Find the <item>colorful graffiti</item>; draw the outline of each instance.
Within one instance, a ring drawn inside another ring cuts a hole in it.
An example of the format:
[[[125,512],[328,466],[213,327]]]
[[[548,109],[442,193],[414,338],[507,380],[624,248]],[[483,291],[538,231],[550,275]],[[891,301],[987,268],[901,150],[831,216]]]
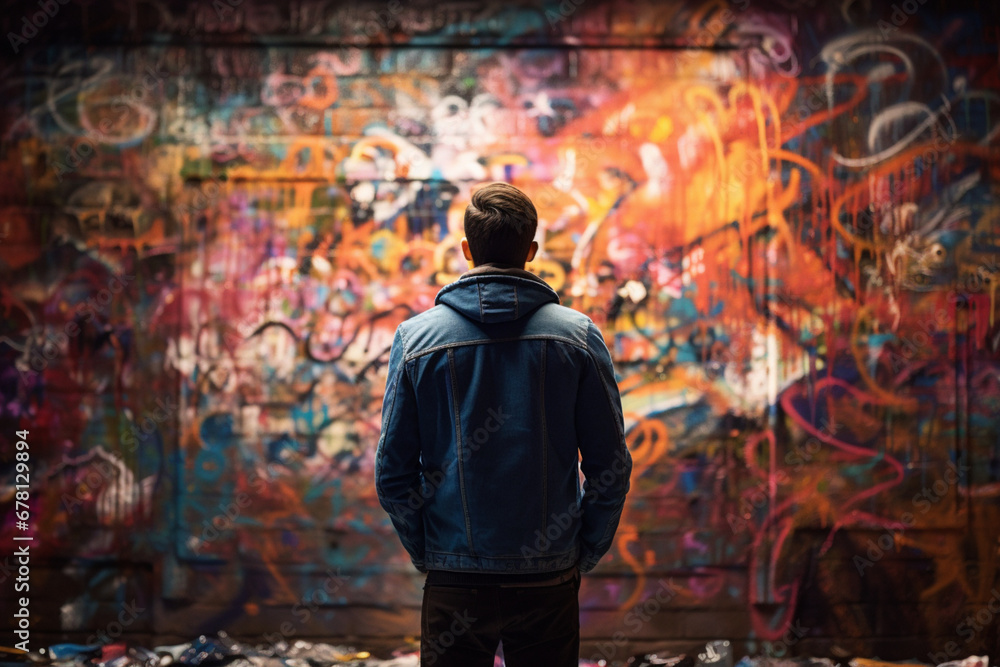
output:
[[[57,612],[41,621],[51,633],[87,632],[123,594],[111,580],[141,563],[154,573],[140,592],[157,610],[135,627],[151,633],[265,632],[332,570],[343,583],[293,635],[402,635],[415,633],[421,584],[376,502],[371,482],[388,350],[396,325],[432,305],[436,291],[467,268],[460,251],[462,212],[476,183],[504,179],[524,189],[538,205],[540,252],[530,268],[603,328],[617,364],[635,470],[616,547],[581,592],[585,635],[605,638],[624,628],[633,641],[727,637],[764,652],[804,624],[800,650],[898,651],[887,637],[906,635],[936,649],[997,586],[1000,477],[1000,223],[998,201],[999,23],[985,4],[967,12],[939,3],[672,3],[550,3],[540,8],[295,3],[281,8],[249,0],[227,5],[119,2],[120,16],[98,17],[69,5],[95,22],[82,42],[53,26],[45,49],[27,43],[5,70],[0,199],[2,451],[12,461],[14,429],[30,429],[34,439],[32,503],[39,554],[54,564],[37,583]],[[663,612],[631,629],[628,616],[670,578],[680,591]],[[4,470],[3,544],[14,534],[14,466]],[[105,563],[102,576],[86,581],[65,562]],[[975,633],[976,647],[998,641],[995,630]]]

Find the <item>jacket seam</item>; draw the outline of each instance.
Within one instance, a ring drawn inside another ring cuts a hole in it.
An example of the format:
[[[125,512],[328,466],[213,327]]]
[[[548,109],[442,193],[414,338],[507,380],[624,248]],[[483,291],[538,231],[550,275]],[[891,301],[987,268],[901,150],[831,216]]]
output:
[[[402,323],[398,328],[400,339],[403,349],[403,357],[401,365],[407,377],[413,385],[412,365],[410,363],[410,359],[407,358],[407,353],[406,334]]]
[[[581,343],[565,337],[542,334],[535,334],[531,335],[504,338],[482,339],[459,341],[437,345],[411,354],[406,359],[407,362],[417,358],[443,349],[484,344],[501,343],[523,340],[555,340],[569,344],[581,349],[590,352],[585,343]]]
[[[590,353],[591,359],[595,365],[597,373],[602,385],[615,426],[616,432],[619,439],[619,445],[624,439],[624,433],[615,412],[614,403],[602,372],[592,352]]]
[[[602,387],[615,425],[616,432],[618,435],[620,445],[624,440],[624,433],[617,417],[616,412],[614,407],[614,403],[603,372],[594,352],[590,349],[588,344],[586,349],[593,363]]]
[[[405,338],[406,334],[403,324],[401,324],[397,329],[399,333],[401,342],[403,347],[404,357],[406,356],[406,351],[407,347]]]
[[[381,436],[378,450],[377,463],[376,486],[377,495],[385,498],[384,488],[381,481],[384,471],[383,459],[385,442],[388,437],[389,428],[385,428]],[[396,370],[388,412],[385,418],[387,427],[391,419],[402,374],[405,365],[401,363]],[[395,504],[392,503],[393,509],[395,513]]]
[[[477,288],[478,301],[480,316],[480,321],[485,322],[483,307],[483,301],[481,288],[482,284],[477,278],[476,282]]]
[[[546,358],[547,340],[542,340],[541,353],[541,362],[540,381],[541,385],[540,400],[540,405],[542,424],[542,524],[542,533],[546,535],[547,527],[547,457],[549,442],[545,397],[546,383],[546,367],[547,363]]]
[[[453,350],[448,350],[448,357],[451,379],[453,408],[455,415],[456,443],[456,452],[461,496],[467,537],[470,553],[475,555],[475,551],[472,538],[471,521],[465,485],[462,445],[461,419],[458,401],[458,391]]]
[[[395,383],[392,386],[392,397],[389,402],[389,411],[385,416],[385,422],[387,426],[392,416],[392,412],[396,406],[396,396],[399,392],[399,382],[402,378],[403,372],[406,367],[406,341],[404,338],[403,328],[401,324],[397,329],[399,336],[399,341],[403,348],[403,359],[396,371]],[[389,434],[389,429],[385,428],[379,438],[379,441],[377,449],[375,475],[375,492],[380,496],[384,496],[385,487],[381,483],[383,468],[381,453]],[[393,505],[393,511],[395,511],[395,505]]]
[[[627,452],[627,446],[625,443],[625,437],[615,411],[614,407],[614,403],[611,398],[610,391],[605,383],[599,365],[596,369],[601,380],[601,384],[604,389],[613,421],[614,421],[616,432],[618,435],[618,446],[617,450],[620,452]],[[625,488],[623,484],[619,488]]]
[[[588,344],[587,351],[593,363],[602,387],[604,391],[619,440],[619,450],[628,449],[624,444],[624,434],[615,410],[614,405],[608,385],[600,364]],[[613,536],[614,532],[613,527],[617,525],[616,518],[620,521],[621,514],[624,508],[624,497],[614,511],[611,518],[607,524],[605,530],[600,539],[594,546],[599,548]]]
[[[526,558],[523,553],[516,554],[484,555],[474,555],[467,553],[462,553],[430,549],[425,549],[425,554],[436,555],[443,555],[456,556],[466,558],[475,558],[483,560],[512,559],[516,559],[521,560]],[[579,545],[562,552],[546,552],[543,556],[532,557],[531,560],[544,560],[559,556],[563,556],[581,551]]]

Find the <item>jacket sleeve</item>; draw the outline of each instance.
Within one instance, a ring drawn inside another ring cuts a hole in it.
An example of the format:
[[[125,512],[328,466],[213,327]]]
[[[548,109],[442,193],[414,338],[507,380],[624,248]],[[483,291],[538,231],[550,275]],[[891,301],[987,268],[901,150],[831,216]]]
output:
[[[617,529],[630,483],[632,460],[624,439],[624,423],[620,395],[614,376],[612,361],[600,330],[591,322],[588,329],[588,359],[581,376],[576,413],[576,427],[582,459],[581,469],[585,477],[581,507],[581,555],[578,565],[581,572],[591,571],[611,546]]]
[[[409,554],[412,562],[419,571],[424,572],[424,537],[422,513],[420,445],[415,391],[405,370],[405,350],[401,330],[397,329],[391,348],[387,381],[382,408],[381,431],[375,458],[375,486],[380,505],[387,512],[403,546]]]

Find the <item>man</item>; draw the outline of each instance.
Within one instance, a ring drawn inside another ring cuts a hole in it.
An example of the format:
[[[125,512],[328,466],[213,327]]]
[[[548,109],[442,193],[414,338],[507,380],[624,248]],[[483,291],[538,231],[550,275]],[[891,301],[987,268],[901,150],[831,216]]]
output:
[[[466,211],[462,251],[475,267],[439,291],[433,308],[399,325],[392,345],[375,466],[376,491],[416,569],[426,573],[421,619],[421,665],[491,667],[500,640],[508,667],[578,665],[580,575],[593,569],[612,544],[629,486],[632,461],[625,444],[622,409],[610,355],[600,331],[587,316],[560,305],[558,296],[545,282],[522,268],[537,253],[535,207],[525,194],[508,184],[492,183],[476,191]],[[587,478],[581,490],[579,471]]]

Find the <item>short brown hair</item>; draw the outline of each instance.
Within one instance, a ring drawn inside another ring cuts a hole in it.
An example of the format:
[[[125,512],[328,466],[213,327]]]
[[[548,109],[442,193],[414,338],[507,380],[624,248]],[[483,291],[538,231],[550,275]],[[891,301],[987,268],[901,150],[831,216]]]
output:
[[[531,200],[519,189],[504,182],[494,182],[479,188],[473,195],[464,215],[465,233],[475,264],[496,263],[523,266],[537,227],[537,212]]]

